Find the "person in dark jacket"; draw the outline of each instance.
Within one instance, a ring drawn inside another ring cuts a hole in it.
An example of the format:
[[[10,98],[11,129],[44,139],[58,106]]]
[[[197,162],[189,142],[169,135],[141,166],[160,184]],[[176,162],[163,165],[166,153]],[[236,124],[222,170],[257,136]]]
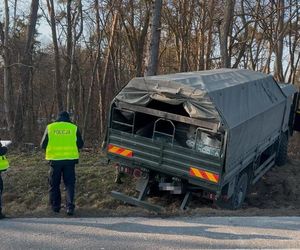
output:
[[[3,182],[1,174],[2,172],[7,170],[9,167],[9,165],[8,161],[5,156],[7,152],[7,148],[3,146],[2,145],[0,140],[0,219],[6,218],[5,217],[5,216],[2,212],[2,198],[3,186]]]
[[[46,150],[46,160],[48,160],[50,164],[49,187],[49,201],[53,211],[59,214],[61,207],[61,194],[60,190],[61,176],[62,176],[66,191],[66,207],[68,215],[73,215],[75,206],[74,204],[75,184],[75,166],[78,162],[79,156],[79,151],[83,146],[84,143],[79,130],[76,125],[72,123],[68,112],[64,111],[59,114],[57,121],[50,124],[47,127],[41,142],[41,147]]]

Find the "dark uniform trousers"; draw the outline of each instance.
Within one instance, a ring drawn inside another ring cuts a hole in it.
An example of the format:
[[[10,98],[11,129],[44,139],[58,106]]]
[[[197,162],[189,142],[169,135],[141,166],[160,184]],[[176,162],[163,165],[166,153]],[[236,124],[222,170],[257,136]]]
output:
[[[1,175],[1,170],[0,172],[0,213],[2,210],[2,199],[3,185],[3,181]]]
[[[50,187],[49,192],[50,205],[51,205],[53,210],[54,209],[59,210],[61,207],[61,194],[60,189],[61,177],[63,177],[64,184],[66,189],[66,208],[69,209],[74,209],[75,207],[74,203],[75,185],[75,164],[68,164],[66,165],[52,165],[50,168],[49,183]]]

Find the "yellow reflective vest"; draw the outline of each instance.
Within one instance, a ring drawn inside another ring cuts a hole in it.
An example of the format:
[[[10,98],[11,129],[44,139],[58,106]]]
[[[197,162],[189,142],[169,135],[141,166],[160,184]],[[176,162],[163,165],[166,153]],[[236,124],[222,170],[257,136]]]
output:
[[[48,137],[48,142],[46,150],[46,160],[75,160],[79,158],[79,154],[76,141],[77,141],[77,126],[71,123],[67,122],[55,122],[47,125]]]
[[[9,167],[9,163],[6,157],[4,156],[0,156],[0,171],[3,171],[8,169]]]

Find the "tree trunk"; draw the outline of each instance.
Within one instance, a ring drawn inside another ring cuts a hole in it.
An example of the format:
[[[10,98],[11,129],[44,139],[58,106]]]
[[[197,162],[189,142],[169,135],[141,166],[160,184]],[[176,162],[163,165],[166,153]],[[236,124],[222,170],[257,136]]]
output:
[[[290,69],[287,82],[292,83],[294,84],[296,79],[295,78],[297,72],[299,60],[300,52],[296,55],[298,44],[299,46],[300,38],[300,32],[295,32],[293,27],[293,23],[299,24],[300,22],[300,5],[299,0],[296,4],[296,6],[293,6],[293,0],[289,0],[289,14],[291,18],[293,14],[293,7],[296,8],[296,18],[295,20],[291,19],[289,22],[289,32],[288,39],[289,43],[288,45],[289,49],[290,63],[291,69]]]
[[[268,54],[265,65],[264,66],[262,70],[264,73],[269,74],[270,74],[270,67],[271,61],[273,50],[273,48],[271,42],[269,42],[268,45]]]
[[[209,11],[209,17],[208,30],[208,34],[206,50],[206,56],[205,69],[207,70],[211,68],[211,62],[212,44],[212,38],[214,21],[215,5],[215,0],[210,0]]]
[[[243,39],[244,40],[239,43],[241,43],[241,47],[239,47],[239,52],[235,62],[233,66],[233,68],[237,68],[238,67],[240,63],[242,58],[245,56],[247,47],[249,32],[249,23],[247,23],[245,15],[244,4],[244,0],[242,0],[241,3],[241,16],[244,32]]]
[[[198,59],[197,64],[197,70],[202,71],[200,70],[204,70],[205,66],[205,47],[206,43],[205,40],[206,22],[207,17],[206,8],[206,1],[203,1],[199,11],[201,13],[199,13],[201,18],[200,23],[199,31],[197,31],[197,32],[199,36],[198,55],[197,54]],[[197,40],[198,42],[198,39]]]
[[[150,19],[150,11],[148,8],[146,11],[143,24],[137,29],[134,24],[135,22],[135,15],[133,7],[133,1],[131,0],[130,3],[131,7],[130,20],[127,19],[129,18],[125,18],[125,13],[123,13],[123,9],[119,7],[119,11],[121,15],[121,20],[126,32],[127,41],[134,59],[135,74],[137,77],[142,76],[143,61],[144,55],[144,49],[146,41],[147,33],[149,25]]]
[[[4,22],[4,31],[3,33],[3,28],[1,26],[1,39],[4,46],[3,47],[3,53],[4,75],[4,107],[5,117],[9,133],[12,138],[12,134],[14,123],[14,110],[13,95],[12,80],[10,64],[11,64],[11,58],[9,46],[9,14],[8,1],[4,0],[5,19]]]
[[[146,76],[155,75],[157,74],[158,64],[159,46],[160,42],[161,26],[161,18],[162,0],[155,0],[153,6],[152,22],[151,33],[151,39],[149,48],[148,63],[145,73]]]
[[[36,27],[38,7],[39,7],[39,0],[32,0],[31,4],[31,8],[27,30],[26,38],[26,42],[24,54],[22,59],[22,63],[20,68],[21,84],[21,95],[19,96],[17,110],[15,120],[15,125],[14,140],[18,142],[25,140],[32,140],[33,136],[33,125],[34,121],[33,116],[33,103],[29,101],[29,94],[30,84],[32,72],[32,57],[34,42],[34,36],[36,32],[35,27]]]
[[[188,2],[186,1],[182,2],[179,2],[179,26],[180,24],[179,33],[180,34],[179,41],[179,54],[180,52],[179,71],[182,72],[186,72],[188,67],[187,66],[187,57],[186,53],[187,47],[187,43],[188,37],[186,32],[187,20],[187,6]]]
[[[76,34],[76,29],[74,26],[73,31],[73,43],[72,45],[70,62],[69,73],[67,84],[67,99],[66,103],[67,111],[73,113],[74,111],[74,101],[72,97],[73,97],[74,85],[74,76],[75,58],[75,52],[76,46],[74,38],[75,38]]]
[[[275,45],[275,51],[274,49],[275,54],[274,71],[274,76],[277,80],[282,82],[284,81],[283,72],[282,61],[283,53],[284,33],[283,35],[284,18],[284,14],[285,0],[279,0],[278,3],[277,10],[278,18],[277,41]]]
[[[252,31],[250,37],[249,46],[249,50],[248,57],[250,61],[249,65],[250,69],[254,70],[258,70],[256,68],[258,64],[258,57],[260,53],[259,52],[261,48],[262,42],[264,40],[260,39],[255,39],[256,34],[258,33],[257,30],[258,24],[259,24],[257,20],[255,20],[254,23]],[[257,1],[254,12],[255,15],[259,15],[260,3],[258,2]],[[256,46],[256,52],[254,52],[254,46]],[[254,42],[255,40],[255,44]]]
[[[56,28],[55,14],[54,9],[54,5],[53,0],[47,0],[47,4],[48,10],[50,17],[51,26],[52,36],[54,51],[55,74],[55,83],[56,91],[57,103],[57,107],[58,111],[60,111],[64,110],[62,94],[62,88],[61,79],[60,66],[61,68],[60,61],[60,57],[59,53],[57,37]]]
[[[138,41],[136,41],[138,47],[136,51],[136,76],[138,77],[142,76],[142,70],[144,54],[144,50],[146,41],[147,34],[150,20],[150,13],[148,12],[147,11],[145,19],[146,17],[146,19],[142,28],[142,30],[140,36],[138,37]]]
[[[93,67],[90,85],[89,87],[87,103],[86,107],[86,111],[84,117],[83,127],[82,134],[83,138],[85,138],[88,122],[88,120],[90,112],[92,100],[92,96],[94,88],[97,70],[100,61],[101,49],[101,42],[100,25],[100,21],[99,4],[99,0],[95,0],[96,21],[96,25],[97,47],[97,52]]]
[[[72,32],[72,21],[71,10],[71,6],[72,0],[67,0],[67,28],[66,45],[67,49],[66,62],[66,71],[65,69],[66,74],[65,79],[69,79],[70,69],[71,62],[72,46],[72,37],[73,39]]]
[[[221,66],[225,68],[227,68],[231,67],[231,60],[228,51],[228,38],[231,34],[233,16],[234,12],[235,0],[226,0],[225,5],[223,23],[221,26],[220,35],[220,41],[221,61]]]
[[[77,42],[81,35],[82,31],[82,8],[81,1],[77,1],[77,3],[75,15],[71,24],[72,25],[72,29],[71,52],[70,58],[68,60],[70,63],[69,67],[69,72],[67,84],[67,110],[75,115],[74,116],[74,117],[77,123],[78,113],[78,106],[77,108],[78,100],[77,101],[78,90],[77,81],[75,80],[76,54],[76,48]],[[80,22],[80,28],[78,34],[77,33],[77,23]]]
[[[106,123],[106,116],[107,110],[106,110],[111,100],[115,90],[111,88],[111,85],[109,85],[108,73],[110,65],[111,52],[115,34],[118,21],[118,13],[116,12],[113,17],[109,42],[106,55],[104,61],[104,70],[102,78],[102,84],[100,85],[99,92],[99,100],[100,120],[101,124],[100,129],[100,138],[102,138],[105,133]]]

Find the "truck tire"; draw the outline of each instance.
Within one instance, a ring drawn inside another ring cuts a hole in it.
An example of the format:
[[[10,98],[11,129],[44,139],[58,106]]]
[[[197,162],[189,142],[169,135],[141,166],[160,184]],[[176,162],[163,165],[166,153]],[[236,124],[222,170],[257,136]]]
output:
[[[288,142],[288,138],[286,134],[282,134],[277,151],[275,160],[275,164],[279,166],[286,164],[287,160]]]
[[[245,199],[247,193],[248,185],[248,176],[247,172],[243,172],[239,177],[236,185],[235,188],[234,192],[232,196],[229,200],[225,201],[219,200],[221,201],[217,201],[217,206],[221,208],[233,210],[239,209],[242,205]]]
[[[241,207],[245,199],[247,193],[248,185],[248,174],[245,172],[241,174],[236,185],[234,193],[232,197],[231,205],[231,209],[237,209]]]

